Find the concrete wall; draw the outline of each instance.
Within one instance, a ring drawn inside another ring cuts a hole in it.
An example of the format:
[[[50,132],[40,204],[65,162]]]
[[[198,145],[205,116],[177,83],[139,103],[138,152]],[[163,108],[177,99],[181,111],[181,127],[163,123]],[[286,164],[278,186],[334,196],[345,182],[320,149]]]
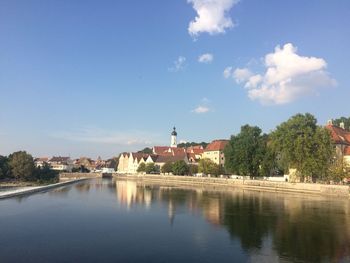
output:
[[[122,178],[135,179],[163,183],[185,184],[198,185],[209,185],[231,187],[237,187],[250,188],[260,190],[304,193],[326,195],[334,195],[338,196],[349,197],[350,190],[349,186],[343,185],[329,185],[323,184],[301,183],[279,182],[260,180],[246,180],[238,179],[218,178],[198,177],[182,176],[160,175],[133,175],[129,176],[121,175],[116,176]]]

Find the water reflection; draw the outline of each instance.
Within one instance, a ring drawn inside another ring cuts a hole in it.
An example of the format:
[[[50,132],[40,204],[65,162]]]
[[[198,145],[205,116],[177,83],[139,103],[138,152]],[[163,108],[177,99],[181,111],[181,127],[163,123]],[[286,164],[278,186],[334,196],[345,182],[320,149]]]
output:
[[[333,200],[328,198],[277,194],[243,190],[215,191],[188,187],[184,188],[154,185],[133,181],[116,180],[114,184],[118,202],[129,209],[136,205],[149,207],[153,204],[162,204],[167,208],[170,225],[176,224],[176,215],[185,211],[205,218],[207,222],[214,226],[226,229],[233,240],[238,239],[242,248],[248,253],[253,254],[268,247],[279,255],[280,259],[284,258],[290,261],[329,262],[350,261],[350,209],[349,200]]]

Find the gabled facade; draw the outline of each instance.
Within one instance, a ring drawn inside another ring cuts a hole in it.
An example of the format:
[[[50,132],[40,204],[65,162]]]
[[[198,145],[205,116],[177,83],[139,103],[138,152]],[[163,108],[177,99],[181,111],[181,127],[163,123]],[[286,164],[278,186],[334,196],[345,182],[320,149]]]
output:
[[[340,127],[339,127],[332,124],[332,122],[329,122],[326,127],[326,129],[330,131],[331,136],[336,148],[336,154],[338,158],[342,158],[345,164],[350,167],[350,132],[344,129],[344,125],[342,123]]]

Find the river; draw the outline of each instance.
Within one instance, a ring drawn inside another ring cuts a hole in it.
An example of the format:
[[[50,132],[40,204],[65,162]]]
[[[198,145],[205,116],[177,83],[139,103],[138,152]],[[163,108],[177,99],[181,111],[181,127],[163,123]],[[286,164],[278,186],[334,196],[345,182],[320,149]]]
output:
[[[290,194],[261,192],[252,190],[191,187],[178,187],[125,180],[105,179],[93,179],[41,193],[10,199],[0,200],[0,262],[350,262],[350,201],[346,199]]]

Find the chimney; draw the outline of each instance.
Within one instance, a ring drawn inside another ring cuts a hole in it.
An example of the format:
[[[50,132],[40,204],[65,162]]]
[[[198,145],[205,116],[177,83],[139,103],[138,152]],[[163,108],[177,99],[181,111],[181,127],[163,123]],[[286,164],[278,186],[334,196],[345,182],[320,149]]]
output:
[[[345,129],[345,125],[344,122],[340,122],[340,128]]]
[[[331,119],[327,121],[327,125],[329,126],[333,126],[333,120]]]

